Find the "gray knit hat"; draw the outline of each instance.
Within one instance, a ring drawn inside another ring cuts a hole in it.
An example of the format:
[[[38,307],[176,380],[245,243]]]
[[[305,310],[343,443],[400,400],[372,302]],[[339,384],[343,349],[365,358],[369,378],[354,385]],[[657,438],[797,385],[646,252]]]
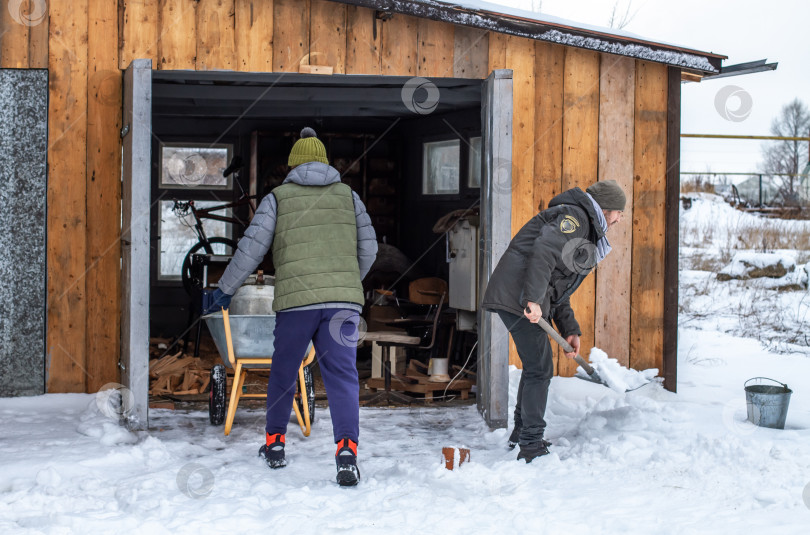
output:
[[[615,180],[607,180],[597,182],[588,187],[586,190],[603,210],[612,210],[625,211],[626,197],[622,189]]]

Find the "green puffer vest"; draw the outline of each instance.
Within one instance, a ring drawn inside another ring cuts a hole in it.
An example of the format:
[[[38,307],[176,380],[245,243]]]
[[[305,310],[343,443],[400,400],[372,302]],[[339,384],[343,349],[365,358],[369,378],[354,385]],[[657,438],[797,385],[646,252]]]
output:
[[[329,302],[346,302],[364,305],[364,299],[357,257],[357,232],[354,206],[351,189],[347,185],[339,183],[316,187],[288,183],[275,188],[272,192],[278,203],[275,233],[272,249],[276,274],[273,310],[278,311],[296,307]]]

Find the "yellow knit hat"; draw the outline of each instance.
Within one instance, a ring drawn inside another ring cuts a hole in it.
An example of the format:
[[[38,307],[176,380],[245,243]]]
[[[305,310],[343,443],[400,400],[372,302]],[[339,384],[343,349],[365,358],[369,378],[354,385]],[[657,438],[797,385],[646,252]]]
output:
[[[315,131],[309,127],[304,127],[301,132],[299,140],[294,145],[289,156],[288,162],[288,166],[292,168],[305,163],[317,161],[328,165],[328,160],[326,156],[326,150],[322,142],[318,139]]]

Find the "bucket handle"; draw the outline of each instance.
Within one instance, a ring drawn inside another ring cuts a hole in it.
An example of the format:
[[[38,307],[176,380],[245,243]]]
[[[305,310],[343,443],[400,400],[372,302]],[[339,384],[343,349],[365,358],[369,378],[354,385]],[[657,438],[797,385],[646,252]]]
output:
[[[770,378],[764,377],[755,377],[748,380],[744,383],[744,389],[748,384],[749,382],[758,379],[764,379],[778,384],[784,387],[786,391],[787,390],[790,390],[787,384],[781,382]]]

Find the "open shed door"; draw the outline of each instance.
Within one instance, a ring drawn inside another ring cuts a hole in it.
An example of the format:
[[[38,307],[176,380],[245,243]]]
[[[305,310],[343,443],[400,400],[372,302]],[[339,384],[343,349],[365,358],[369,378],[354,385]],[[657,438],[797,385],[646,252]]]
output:
[[[511,70],[494,70],[484,82],[482,97],[482,159],[480,216],[479,295],[482,299],[491,273],[509,244],[511,237],[511,194],[512,122],[513,106]],[[508,421],[508,332],[496,314],[479,309],[478,382],[477,404],[479,410],[490,428],[505,428]]]
[[[122,267],[121,370],[122,382],[132,395],[126,402],[132,404],[122,411],[129,429],[146,429],[148,424],[149,276],[150,258],[149,225],[150,217],[152,97],[152,61],[140,59],[132,62],[124,73],[123,120],[122,248]]]

